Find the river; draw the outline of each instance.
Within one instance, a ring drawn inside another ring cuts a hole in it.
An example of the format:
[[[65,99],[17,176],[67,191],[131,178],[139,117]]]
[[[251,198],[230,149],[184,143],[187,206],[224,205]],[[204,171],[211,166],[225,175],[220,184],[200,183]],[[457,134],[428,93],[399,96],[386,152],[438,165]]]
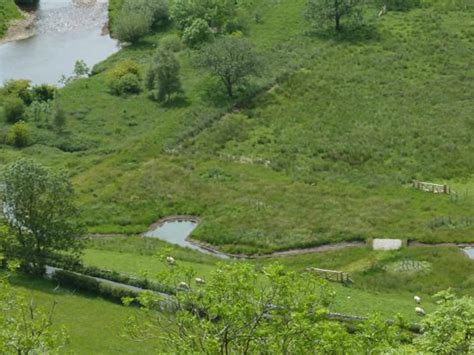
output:
[[[76,60],[82,60],[90,67],[108,57],[119,49],[118,43],[107,34],[103,34],[104,25],[108,22],[107,0],[88,1],[80,0],[41,0],[37,10],[34,28],[35,35],[29,38],[0,45],[0,84],[9,79],[28,79],[34,84],[57,84],[63,75],[71,76]]]

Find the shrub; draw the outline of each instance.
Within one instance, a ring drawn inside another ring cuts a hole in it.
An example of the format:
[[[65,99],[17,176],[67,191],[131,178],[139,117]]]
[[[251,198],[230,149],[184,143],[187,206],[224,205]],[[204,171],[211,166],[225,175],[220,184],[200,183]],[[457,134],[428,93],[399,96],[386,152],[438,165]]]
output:
[[[140,72],[139,65],[135,62],[131,60],[126,60],[120,62],[113,67],[108,74],[109,79],[119,79],[125,75],[128,74],[134,74],[138,76],[140,76]]]
[[[9,96],[16,96],[23,100],[23,102],[27,105],[31,104],[32,100],[30,89],[30,80],[9,80],[5,82],[2,92],[3,93]]]
[[[43,85],[34,86],[32,89],[32,96],[33,100],[38,101],[43,101],[41,102],[49,101],[54,99],[57,88],[56,87],[52,85],[42,84]]]
[[[147,34],[150,33],[153,22],[153,17],[146,7],[142,5],[138,6],[132,1],[125,2],[121,11],[115,23],[114,34],[120,42],[136,43]]]
[[[31,132],[29,127],[24,121],[19,121],[12,126],[7,135],[6,142],[10,145],[14,146],[18,148],[22,148],[28,146],[31,141]]]
[[[140,76],[139,67],[137,63],[129,60],[118,63],[109,73],[108,76],[108,84],[112,94],[116,95],[129,94],[135,94],[141,92],[141,83]]]
[[[4,112],[6,121],[10,123],[14,123],[18,122],[23,119],[25,114],[26,106],[22,99],[18,97],[10,97],[5,100],[4,105]]]
[[[137,75],[131,74],[127,74],[119,79],[112,82],[110,87],[113,94],[116,95],[139,94],[141,90],[141,82]]]
[[[176,35],[168,35],[161,39],[160,44],[160,48],[166,51],[177,52],[181,51],[183,47],[183,45],[181,39]]]
[[[205,20],[201,19],[196,19],[193,23],[184,30],[183,35],[183,40],[188,46],[192,48],[196,47],[200,44],[207,41],[211,38],[213,34],[208,24]]]
[[[172,94],[181,92],[180,69],[180,65],[173,52],[164,50],[159,50],[153,60],[147,72],[146,79],[147,88],[156,92],[154,99],[161,101],[168,100]]]
[[[82,275],[74,272],[63,270],[57,270],[53,277],[60,285],[76,289],[82,291],[102,296],[102,297],[110,299],[114,301],[121,302],[123,297],[130,297],[134,298],[138,297],[138,293],[122,287],[119,287],[99,281],[90,276]]]

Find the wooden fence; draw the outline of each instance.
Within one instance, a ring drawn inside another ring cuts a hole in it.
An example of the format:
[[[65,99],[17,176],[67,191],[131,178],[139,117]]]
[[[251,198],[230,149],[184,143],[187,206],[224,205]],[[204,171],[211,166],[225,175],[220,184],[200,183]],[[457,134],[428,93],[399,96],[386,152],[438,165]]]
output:
[[[436,184],[414,180],[413,182],[413,186],[414,188],[422,191],[435,193],[440,194],[451,194],[451,189],[449,185],[443,184]]]
[[[339,271],[329,270],[311,267],[310,267],[306,269],[306,270],[315,274],[322,278],[323,278],[329,281],[337,282],[345,284],[353,283],[353,281],[350,277],[348,273],[343,272]]]

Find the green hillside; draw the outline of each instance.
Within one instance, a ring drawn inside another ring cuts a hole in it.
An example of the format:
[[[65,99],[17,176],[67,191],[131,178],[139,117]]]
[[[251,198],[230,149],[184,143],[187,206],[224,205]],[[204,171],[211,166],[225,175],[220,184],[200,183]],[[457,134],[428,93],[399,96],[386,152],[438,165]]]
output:
[[[203,221],[192,237],[229,252],[260,253],[311,246],[343,240],[362,240],[375,237],[397,237],[428,242],[472,242],[472,210],[474,203],[469,189],[473,165],[472,116],[474,109],[470,102],[473,85],[473,7],[465,3],[426,2],[422,7],[403,12],[391,11],[378,18],[378,8],[367,5],[364,9],[366,22],[364,29],[339,35],[315,34],[303,18],[304,0],[260,3],[262,17],[258,22],[248,19],[245,31],[264,61],[264,74],[235,100],[228,100],[217,82],[192,65],[194,50],[184,49],[178,54],[186,100],[168,105],[160,105],[148,99],[146,92],[136,96],[118,97],[110,95],[106,85],[107,69],[124,59],[134,59],[145,69],[156,47],[168,32],[159,31],[138,45],[125,48],[96,68],[97,75],[74,82],[61,91],[61,103],[66,111],[68,120],[66,131],[59,135],[44,127],[33,127],[35,145],[19,150],[0,145],[2,164],[23,156],[33,157],[46,164],[65,168],[71,173],[80,196],[89,230],[96,233],[133,233],[145,231],[148,225],[164,216],[176,214],[197,214]],[[428,194],[410,188],[412,179],[452,184],[457,194],[452,196]],[[6,135],[9,125],[0,128]]]

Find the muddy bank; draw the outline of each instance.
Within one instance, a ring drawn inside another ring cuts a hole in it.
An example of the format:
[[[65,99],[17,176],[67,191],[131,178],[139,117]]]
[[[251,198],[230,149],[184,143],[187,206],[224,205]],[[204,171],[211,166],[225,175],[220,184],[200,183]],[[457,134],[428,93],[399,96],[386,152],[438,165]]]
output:
[[[21,11],[22,15],[22,19],[17,19],[10,22],[8,30],[4,37],[0,38],[0,45],[9,42],[18,41],[26,39],[31,37],[35,35],[35,24],[37,17],[36,12],[29,12]]]

